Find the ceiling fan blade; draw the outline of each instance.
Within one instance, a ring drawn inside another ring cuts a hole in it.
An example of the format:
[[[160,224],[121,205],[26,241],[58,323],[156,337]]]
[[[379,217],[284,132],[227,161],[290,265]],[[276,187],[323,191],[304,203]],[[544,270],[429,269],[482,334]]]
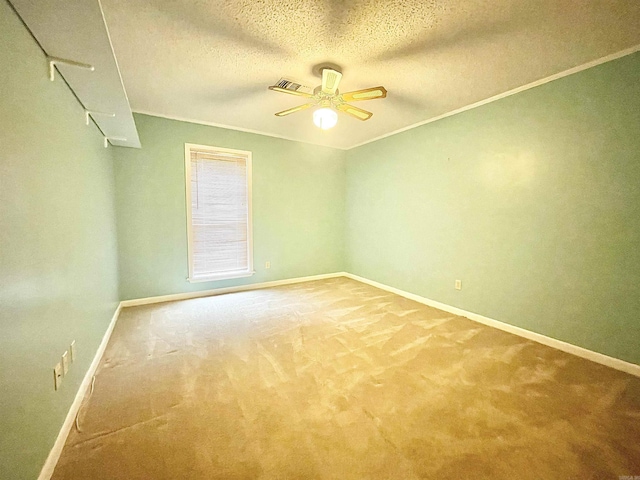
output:
[[[339,84],[342,77],[341,73],[335,70],[328,68],[323,68],[322,71],[322,91],[327,94],[335,94]]]
[[[373,113],[345,103],[342,104],[335,105],[337,109],[358,119],[364,121],[370,119]]]
[[[379,87],[375,87],[349,92],[341,94],[342,99],[346,102],[358,101],[369,100],[380,98],[385,98],[387,94],[387,90],[382,86],[377,86]]]
[[[315,105],[315,103],[308,103],[302,105],[291,108],[277,113],[275,115],[280,117],[288,115],[311,107]]]
[[[313,98],[313,94],[308,93],[300,91],[286,89],[281,87],[275,86],[269,86],[268,88],[271,90],[278,92],[285,93],[293,95],[300,96],[307,98]]]

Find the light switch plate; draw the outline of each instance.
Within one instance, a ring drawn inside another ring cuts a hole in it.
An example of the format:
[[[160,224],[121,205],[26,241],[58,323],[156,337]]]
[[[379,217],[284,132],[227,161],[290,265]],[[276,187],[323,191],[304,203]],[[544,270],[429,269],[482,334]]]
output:
[[[69,353],[69,357],[70,363],[71,363],[75,362],[76,358],[76,342],[77,341],[73,340],[70,345]]]
[[[457,290],[461,290],[461,280],[455,280],[455,289]]]

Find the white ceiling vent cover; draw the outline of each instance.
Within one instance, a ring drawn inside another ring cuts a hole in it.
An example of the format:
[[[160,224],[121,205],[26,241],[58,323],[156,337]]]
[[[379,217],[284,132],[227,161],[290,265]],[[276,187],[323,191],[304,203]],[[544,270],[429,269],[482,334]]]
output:
[[[296,82],[283,78],[282,78],[274,85],[280,88],[286,90],[293,91],[310,94],[313,94],[313,89]]]

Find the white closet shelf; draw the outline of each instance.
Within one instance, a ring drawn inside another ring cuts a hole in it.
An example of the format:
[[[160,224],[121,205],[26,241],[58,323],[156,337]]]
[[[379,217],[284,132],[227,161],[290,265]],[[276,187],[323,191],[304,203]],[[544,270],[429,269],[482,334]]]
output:
[[[140,148],[140,142],[132,113],[114,53],[101,5],[99,0],[49,0],[45,2],[35,2],[31,0],[10,0],[15,9],[34,36],[47,55],[54,63],[56,81],[59,72],[111,144],[126,147]]]

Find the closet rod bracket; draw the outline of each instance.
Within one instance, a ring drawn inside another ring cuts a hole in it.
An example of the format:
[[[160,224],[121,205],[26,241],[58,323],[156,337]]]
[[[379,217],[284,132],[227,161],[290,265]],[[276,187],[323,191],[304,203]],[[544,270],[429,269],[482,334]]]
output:
[[[109,144],[109,141],[127,141],[127,138],[119,137],[109,137],[105,136],[104,139],[104,148],[107,148]]]
[[[57,57],[48,56],[47,58],[49,65],[49,77],[50,81],[54,81],[55,77],[55,66],[59,64],[66,65],[88,70],[93,72],[96,68],[92,65],[70,60]]]
[[[86,125],[90,125],[89,124],[90,117],[101,116],[111,117],[112,118],[116,116],[115,113],[100,112],[100,111],[85,110],[85,121]]]

